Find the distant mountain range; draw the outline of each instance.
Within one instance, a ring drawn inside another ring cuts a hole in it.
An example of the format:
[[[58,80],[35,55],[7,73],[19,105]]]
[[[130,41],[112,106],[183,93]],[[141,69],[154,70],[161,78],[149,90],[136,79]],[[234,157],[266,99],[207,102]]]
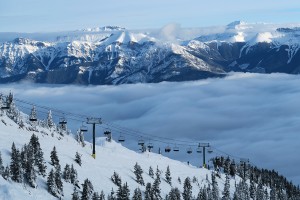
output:
[[[295,74],[300,73],[300,24],[279,25],[259,23],[253,24],[237,21],[224,26],[194,29],[190,31],[188,29],[169,32],[164,32],[164,38],[158,30],[142,31],[128,30],[124,28],[113,26],[86,29],[69,32],[59,33],[0,33],[0,82],[5,83],[25,80],[40,83],[69,84],[96,84],[94,85],[171,81],[182,81],[202,79],[210,77],[224,77],[229,71],[264,73],[272,73],[277,72]],[[193,33],[187,37],[185,33]],[[169,34],[173,36],[168,38]]]

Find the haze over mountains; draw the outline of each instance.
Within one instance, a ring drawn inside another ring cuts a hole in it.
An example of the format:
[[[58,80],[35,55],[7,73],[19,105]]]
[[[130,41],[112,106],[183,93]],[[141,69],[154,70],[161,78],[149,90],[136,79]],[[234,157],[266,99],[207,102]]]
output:
[[[299,74],[300,58],[299,50],[300,26],[296,24],[279,25],[259,23],[253,24],[237,21],[224,26],[204,28],[183,29],[176,25],[169,25],[159,30],[128,30],[124,28],[113,26],[85,29],[75,31],[60,33],[0,33],[1,42],[0,49],[0,81],[4,83],[24,80],[42,83],[55,83],[92,84],[96,85],[150,82],[196,80],[211,77],[224,77],[229,71],[267,73],[281,72],[291,74]]]

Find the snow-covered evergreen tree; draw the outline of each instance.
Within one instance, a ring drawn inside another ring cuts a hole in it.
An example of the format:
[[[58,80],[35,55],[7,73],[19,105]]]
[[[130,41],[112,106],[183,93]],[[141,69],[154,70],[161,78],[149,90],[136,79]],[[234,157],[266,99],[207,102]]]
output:
[[[21,183],[23,178],[23,173],[21,161],[21,157],[20,153],[18,149],[16,149],[14,142],[12,145],[11,151],[12,150],[11,156],[11,160],[10,169],[11,178],[13,181]]]
[[[222,195],[223,193],[222,200],[230,200],[230,178],[228,174],[226,174],[226,178],[224,186],[224,189]]]
[[[250,185],[249,192],[250,196],[252,199],[256,199],[256,187],[253,179],[250,180]]]
[[[49,173],[47,180],[48,192],[54,196],[57,197],[59,196],[57,190],[57,188],[55,180],[55,173],[53,169],[51,169],[51,171]]]
[[[142,200],[142,193],[140,189],[141,188],[136,188],[134,191],[133,195],[132,200]]]
[[[115,193],[112,187],[111,193],[107,196],[107,200],[116,200]]]
[[[219,191],[218,184],[216,180],[216,176],[215,173],[213,173],[211,174],[212,184],[212,198],[217,200],[218,198],[219,200]]]
[[[74,187],[72,195],[72,200],[80,200],[80,197],[78,192],[77,187]]]
[[[192,198],[192,187],[191,182],[189,177],[187,177],[184,182],[183,191],[182,195],[184,200],[191,200]]]
[[[75,157],[75,161],[80,167],[82,163],[81,156],[78,152],[76,152]]]
[[[5,180],[9,180],[11,176],[10,174],[10,170],[9,166],[6,166],[2,174],[2,176]]]
[[[73,165],[72,163],[70,171],[70,179],[71,183],[75,186],[78,186],[78,178],[77,180],[78,175],[76,170]]]
[[[60,196],[63,196],[63,184],[61,174],[61,170],[60,165],[57,165],[55,168],[55,175],[54,173],[56,188],[57,186],[57,191]]]
[[[55,125],[53,121],[52,114],[51,110],[49,110],[47,117],[47,121],[46,121],[48,128],[51,128],[55,126],[53,125]]]
[[[92,196],[92,200],[100,200],[100,196],[98,192],[94,192]]]
[[[139,166],[137,162],[134,167],[134,173],[136,177],[136,182],[142,185],[145,185],[142,174],[143,172],[142,167],[141,169],[140,164]]]
[[[100,200],[105,200],[105,195],[102,189],[100,195]]]
[[[168,165],[167,168],[167,169],[165,173],[165,178],[167,183],[171,185],[172,185],[172,179],[170,169]]]
[[[264,190],[262,180],[260,177],[257,185],[256,194],[256,198],[261,200],[265,200],[264,197]]]
[[[197,198],[197,200],[208,200],[207,190],[205,186],[203,187],[205,188],[200,188]]]
[[[176,186],[175,188],[171,188],[171,191],[169,192],[167,200],[180,200],[181,199],[181,195],[179,190]]]
[[[154,178],[154,172],[152,167],[150,165],[149,170],[149,176],[152,178]]]
[[[66,164],[65,169],[64,167],[63,176],[62,174],[63,179],[67,182],[71,182],[71,169],[69,165],[70,164]]]
[[[56,148],[54,145],[53,149],[50,154],[51,162],[51,163],[54,167],[59,165],[59,159],[57,153]]]
[[[112,182],[119,187],[121,187],[122,183],[121,179],[119,175],[119,174],[114,171],[113,175],[111,177]]]
[[[152,200],[153,198],[152,190],[152,186],[151,183],[148,182],[146,185],[145,190],[144,199],[147,200]]]
[[[91,198],[94,191],[94,189],[92,183],[87,179],[86,178],[83,184],[83,186],[81,200],[90,200],[90,198]]]
[[[25,178],[30,186],[34,188],[36,187],[36,177],[37,179],[36,173],[34,167],[34,150],[32,146],[30,145],[28,145],[26,149],[25,149],[27,157],[25,169]]]
[[[117,192],[117,199],[120,200],[130,200],[130,192],[129,188],[127,184],[127,182],[122,186],[120,186]]]
[[[271,186],[270,195],[270,200],[278,200],[276,189],[274,186],[272,188]]]
[[[4,171],[4,169],[2,157],[1,152],[0,153],[0,175],[2,175]]]
[[[151,190],[152,188],[152,194],[154,199],[162,199],[161,195],[160,182],[161,184],[160,176],[160,172],[158,168],[158,166],[156,172],[156,177],[154,181]]]

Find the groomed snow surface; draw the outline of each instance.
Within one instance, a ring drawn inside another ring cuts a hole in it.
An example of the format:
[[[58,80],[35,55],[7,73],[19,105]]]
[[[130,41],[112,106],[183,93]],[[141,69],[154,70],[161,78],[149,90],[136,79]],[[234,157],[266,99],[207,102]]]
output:
[[[120,144],[113,141],[110,143],[103,138],[97,138],[96,153],[96,160],[91,157],[92,149],[92,145],[87,142],[85,148],[74,139],[73,135],[65,135],[63,137],[56,132],[37,126],[35,131],[29,131],[30,124],[26,123],[24,128],[19,128],[19,126],[5,115],[0,116],[0,150],[2,155],[4,166],[10,165],[11,149],[12,143],[15,143],[17,149],[21,149],[24,144],[28,143],[33,133],[38,136],[44,155],[47,165],[47,175],[53,167],[50,163],[50,153],[55,145],[57,150],[60,163],[62,170],[66,164],[73,164],[78,173],[78,178],[80,185],[87,177],[92,183],[95,191],[100,193],[102,189],[106,196],[111,193],[112,187],[116,193],[118,187],[114,185],[110,179],[114,171],[120,175],[123,183],[127,182],[132,196],[134,189],[138,187],[145,192],[145,187],[138,184],[135,180],[135,176],[133,172],[133,167],[137,161],[144,171],[143,176],[145,183],[149,182],[153,183],[154,179],[147,174],[151,165],[155,172],[157,167],[162,171],[160,185],[162,198],[169,193],[171,187],[164,179],[164,175],[168,165],[170,168],[173,187],[178,187],[181,192],[183,191],[183,182],[186,177],[191,177],[191,181],[194,176],[198,179],[199,186],[197,183],[192,183],[193,189],[193,195],[197,196],[200,187],[208,184],[211,180],[211,171],[206,169],[199,168],[174,160],[168,158],[158,154],[148,152],[144,153],[135,152],[124,147]],[[46,183],[47,177],[38,176],[37,181],[37,188],[32,188],[27,184],[4,180],[0,175],[0,199],[9,200],[57,199],[48,192]],[[71,195],[74,187],[72,184],[63,181],[64,199],[71,199]],[[225,175],[221,174],[221,179],[217,178],[218,184],[221,192],[223,190],[225,179]],[[80,167],[74,160],[76,151],[82,156],[82,164]],[[231,179],[231,195],[233,195],[233,190],[235,181],[239,182],[240,178],[236,176],[236,180]],[[181,185],[178,181],[179,176],[181,180]],[[208,181],[205,179],[208,175]]]

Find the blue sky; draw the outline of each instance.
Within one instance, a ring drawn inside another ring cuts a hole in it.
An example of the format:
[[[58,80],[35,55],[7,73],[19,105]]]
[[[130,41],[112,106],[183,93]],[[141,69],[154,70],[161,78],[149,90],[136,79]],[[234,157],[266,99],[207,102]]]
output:
[[[280,0],[253,0],[249,1],[231,0],[212,0],[208,1],[200,0],[153,0],[149,1],[143,0],[111,0],[107,1],[99,0],[46,0],[0,0],[0,32],[36,32],[55,31],[70,30],[109,25],[117,25],[132,29],[159,28],[170,23],[177,23],[184,27],[198,27],[218,25],[224,25],[236,20],[242,20],[248,22],[267,22],[276,23],[299,22],[300,4],[297,0],[284,1]]]

